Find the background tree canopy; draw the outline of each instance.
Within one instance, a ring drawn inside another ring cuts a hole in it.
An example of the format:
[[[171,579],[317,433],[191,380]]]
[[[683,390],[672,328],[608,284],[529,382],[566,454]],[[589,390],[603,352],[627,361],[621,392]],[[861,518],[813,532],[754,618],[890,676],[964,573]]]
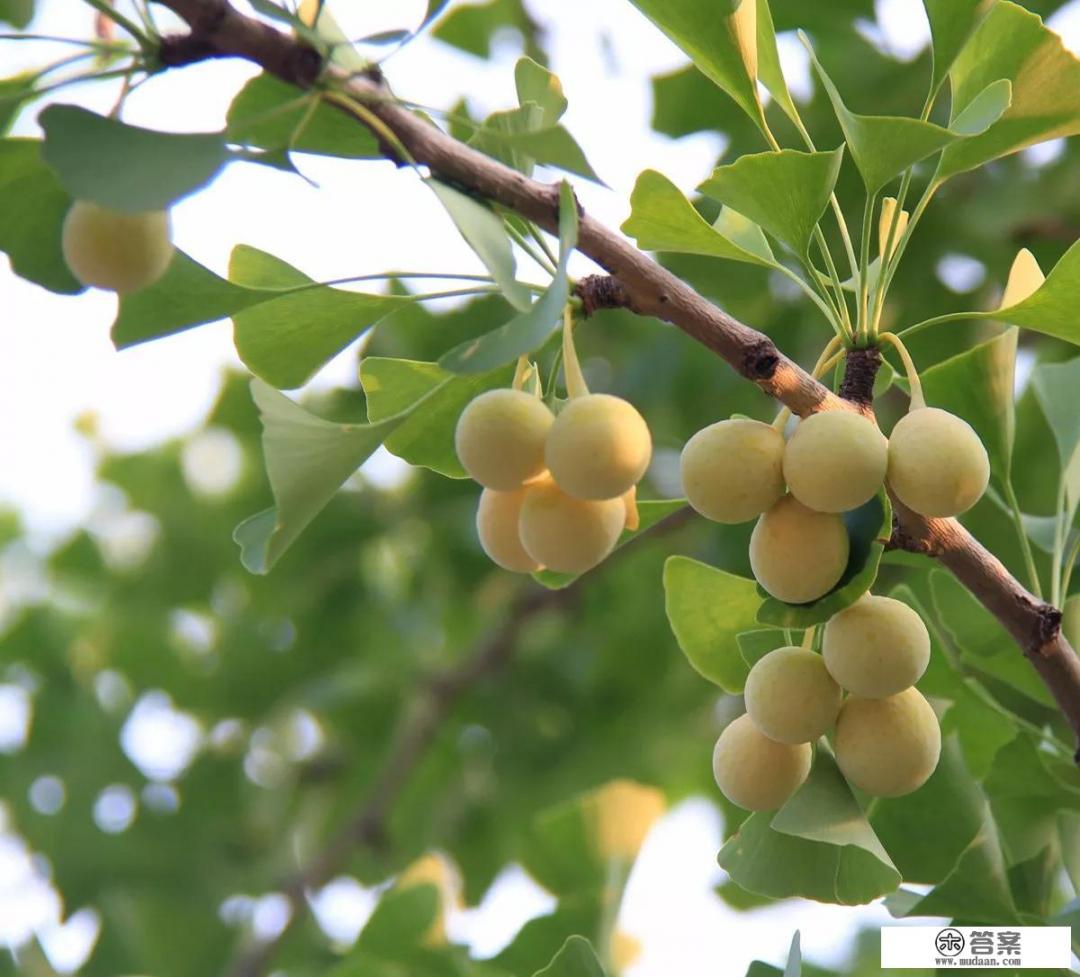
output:
[[[657,452],[641,489],[643,532],[582,578],[519,578],[493,567],[474,537],[477,492],[451,450],[455,419],[477,391],[508,384],[515,355],[532,352],[553,378],[577,220],[564,205],[559,235],[545,240],[558,267],[539,316],[490,230],[503,224],[458,185],[429,182],[495,280],[451,301],[417,302],[424,280],[399,273],[373,283],[321,282],[267,252],[238,242],[226,270],[201,255],[177,255],[160,283],[121,298],[111,337],[121,350],[231,316],[243,372],[229,374],[201,430],[137,454],[102,450],[96,477],[113,492],[114,526],[89,523],[45,552],[13,509],[0,518],[0,578],[35,579],[0,606],[0,709],[17,718],[0,754],[5,830],[38,855],[67,912],[93,910],[100,930],[79,972],[87,975],[417,977],[634,974],[635,939],[618,924],[621,895],[648,831],[667,808],[705,797],[724,817],[716,897],[748,918],[782,902],[795,929],[812,900],[848,907],[883,899],[890,914],[989,925],[1080,922],[1080,781],[1069,724],[1004,627],[937,563],[911,553],[874,551],[875,590],[914,605],[931,629],[933,663],[919,686],[942,712],[943,760],[926,787],[904,798],[866,802],[819,780],[819,795],[781,822],[740,811],[717,793],[708,757],[720,729],[740,711],[744,670],[799,622],[740,607],[751,525],[718,528],[681,503],[677,454],[692,432],[733,413],[771,421],[776,404],[681,331],[623,308],[599,310],[577,332],[589,385],[630,399],[648,420]],[[1019,579],[1033,570],[1059,605],[1080,586],[1059,572],[1075,555],[1078,370],[1072,251],[1080,226],[1080,149],[1064,136],[1080,130],[1080,65],[1022,12],[1053,16],[1059,2],[989,3],[930,4],[934,42],[905,62],[890,49],[871,2],[768,3],[786,65],[803,28],[826,75],[794,88],[799,116],[822,150],[847,143],[835,190],[847,213],[918,160],[915,138],[935,139],[948,172],[898,269],[881,322],[890,329],[973,311],[906,337],[929,401],[968,418],[991,450],[992,489],[963,522]],[[16,275],[60,295],[81,291],[59,254],[59,224],[73,196],[132,210],[163,207],[243,164],[302,172],[314,156],[346,159],[357,182],[395,142],[264,73],[221,93],[222,132],[149,136],[47,90],[55,76],[18,72],[0,83],[0,245]],[[438,124],[503,163],[594,192],[588,125],[563,126],[567,97],[547,69],[551,44],[544,2],[430,3],[423,32],[513,78],[520,104],[481,121],[468,91],[445,91]],[[624,231],[697,290],[809,368],[830,336],[821,313],[759,249],[767,239],[714,233],[726,187],[678,187],[653,170],[627,192]],[[652,116],[620,119],[668,137],[721,136],[720,165],[768,148],[753,120],[754,87],[710,47],[714,2],[634,2],[697,62],[651,79]],[[477,903],[509,865],[520,865],[551,897],[551,906],[484,960],[446,937],[447,916]],[[310,11],[252,0],[254,12],[356,71],[408,36],[367,37],[355,51],[312,31]],[[371,888],[372,912],[358,936],[329,933],[309,907],[341,876]],[[930,80],[941,83],[952,64],[954,97],[990,94],[966,133],[945,99],[917,133],[862,116],[918,118]],[[83,69],[119,73],[131,48],[122,23],[95,35],[91,8],[74,5],[70,34],[93,40]],[[996,321],[1008,269],[1022,247],[1051,275],[1041,303]],[[908,407],[901,362],[890,353],[878,380],[877,417],[886,431]],[[879,974],[876,932],[865,932],[842,965],[801,967],[806,976]],[[11,973],[51,974],[56,963],[24,932],[0,962]],[[346,383],[289,397],[345,346],[360,368]],[[30,33],[56,0],[0,0],[0,21]],[[799,136],[759,51],[769,121],[786,147]],[[812,224],[753,217],[776,241],[808,249]],[[385,481],[373,465],[351,475],[379,444],[414,467]],[[880,502],[865,542],[889,535]],[[144,5],[117,5],[140,34]],[[907,0],[889,9],[922,21],[922,6]],[[177,44],[154,56],[181,63],[191,54]],[[912,171],[919,191],[933,178],[928,164]],[[344,262],[344,276],[385,272]],[[533,329],[495,330],[533,314]],[[981,60],[963,45],[979,28]],[[781,963],[783,950],[762,945],[759,955]],[[159,24],[183,25],[155,4]],[[390,57],[384,73],[404,91]],[[100,445],[91,418],[81,434]],[[782,970],[755,962],[754,977]]]

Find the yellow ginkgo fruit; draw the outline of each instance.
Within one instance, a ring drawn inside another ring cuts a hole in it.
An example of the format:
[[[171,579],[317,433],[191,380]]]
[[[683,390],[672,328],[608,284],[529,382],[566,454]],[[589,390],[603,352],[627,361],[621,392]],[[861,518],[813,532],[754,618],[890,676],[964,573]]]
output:
[[[612,969],[617,976],[621,974],[635,964],[641,955],[642,945],[640,940],[623,930],[617,929],[612,935],[609,952],[610,963]]]
[[[73,202],[63,222],[61,243],[64,258],[71,272],[82,284],[123,293],[134,292],[153,284],[164,274],[174,254],[168,213],[163,211],[128,213],[110,210],[86,199]]]

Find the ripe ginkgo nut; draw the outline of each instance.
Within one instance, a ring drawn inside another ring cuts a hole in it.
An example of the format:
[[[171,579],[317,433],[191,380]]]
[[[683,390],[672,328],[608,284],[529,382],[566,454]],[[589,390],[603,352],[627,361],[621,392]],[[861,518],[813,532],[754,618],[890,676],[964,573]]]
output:
[[[587,394],[572,399],[557,416],[546,442],[546,464],[559,487],[579,499],[604,500],[618,497],[640,481],[650,463],[652,447],[650,433],[644,418],[628,401],[606,394]]]
[[[787,744],[768,739],[753,723],[749,715],[745,714],[730,723],[720,735],[713,752],[713,771],[717,785],[726,798],[739,807],[752,811],[771,811],[780,808],[805,781],[811,766],[812,752],[810,744]]]
[[[528,573],[541,569],[541,564],[530,556],[522,545],[519,533],[520,514],[527,490],[523,488],[507,492],[485,489],[481,494],[476,519],[477,530],[482,548],[489,558],[500,567],[513,572]]]
[[[626,505],[621,497],[605,500],[582,500],[567,494],[550,479],[544,479],[526,488],[519,520],[520,539],[525,550],[534,560],[555,571],[566,573],[582,573],[600,563],[613,549],[624,527],[626,516]]]
[[[757,517],[773,505],[785,493],[782,467],[785,444],[782,434],[770,425],[751,419],[734,418],[712,424],[694,434],[684,446],[681,456],[681,473],[683,490],[689,504],[706,518],[725,524],[741,523]]]
[[[900,501],[915,512],[928,517],[945,517],[957,515],[971,508],[985,492],[989,480],[990,470],[987,452],[973,428],[958,416],[937,408],[925,407],[910,411],[896,424],[889,438],[888,459],[888,482]]]
[[[64,259],[72,273],[82,284],[123,293],[136,291],[152,284],[164,274],[174,254],[168,213],[160,211],[129,213],[114,211],[87,200],[78,200],[72,204],[63,221],[61,242]]]
[[[756,662],[750,671],[745,684],[744,695],[747,713],[756,727],[770,739],[789,744],[812,742],[829,730],[835,722],[841,703],[842,691],[827,670],[821,656],[811,650],[797,647],[782,647],[767,654]]]
[[[847,566],[850,545],[846,528],[839,515],[814,512],[789,495],[782,498],[760,517],[751,536],[749,551],[750,563],[755,578],[769,594],[786,603],[806,603],[823,596],[837,584]]]
[[[864,698],[884,698],[898,693],[914,685],[925,671],[930,660],[931,648],[928,631],[919,614],[902,601],[879,595],[867,595],[831,618],[825,626],[822,646],[824,662],[833,678],[846,690]]]
[[[554,415],[540,399],[525,391],[509,389],[496,389],[480,394],[468,404],[460,416],[455,431],[455,446],[459,460],[469,476],[485,487],[499,491],[511,491],[543,473],[545,441],[554,422]]]
[[[935,770],[940,756],[941,741],[940,726],[932,707],[917,689],[911,688],[890,697],[875,700],[849,695],[841,709],[835,729],[835,754],[838,765],[850,783],[874,796],[893,797],[908,794],[922,786]]]
[[[834,410],[814,414],[800,420],[786,446],[783,458],[783,476],[792,495],[806,506],[820,512],[838,513],[854,509],[871,499],[883,486],[887,465],[887,441],[872,421],[852,411]]]

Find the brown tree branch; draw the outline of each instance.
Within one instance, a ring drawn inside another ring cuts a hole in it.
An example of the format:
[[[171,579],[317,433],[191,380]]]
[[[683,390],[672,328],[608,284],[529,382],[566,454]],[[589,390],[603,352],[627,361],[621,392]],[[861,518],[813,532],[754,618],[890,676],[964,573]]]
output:
[[[419,165],[554,232],[557,228],[557,189],[535,181],[450,137],[424,119],[396,103],[378,78],[344,76],[330,69],[324,77],[310,47],[264,23],[237,12],[226,0],[157,0],[186,20],[196,41],[185,42],[215,57],[237,56],[258,64],[267,72],[303,88],[312,88],[322,77],[366,108]],[[636,312],[668,321],[723,358],[737,371],[801,416],[825,409],[860,409],[857,405],[843,401],[786,356],[767,337],[734,319],[612,230],[585,214],[581,216],[578,248],[616,278],[626,296],[626,306]],[[1060,612],[1035,598],[955,520],[925,520],[899,507],[901,538],[917,551],[934,555],[1000,620],[1033,663],[1080,739],[1080,660],[1059,632]]]

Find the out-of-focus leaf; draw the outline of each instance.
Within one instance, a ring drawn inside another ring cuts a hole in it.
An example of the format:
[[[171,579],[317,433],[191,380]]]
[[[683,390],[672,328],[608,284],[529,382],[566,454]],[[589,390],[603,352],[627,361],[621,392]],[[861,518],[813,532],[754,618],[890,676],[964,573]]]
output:
[[[473,146],[512,164],[517,161],[519,168],[529,171],[533,162],[567,171],[603,185],[603,180],[598,176],[573,136],[560,124],[541,128],[530,125],[515,129],[507,127],[486,126],[478,131],[471,142]]]
[[[483,374],[456,375],[446,372],[435,363],[366,356],[360,363],[360,380],[366,395],[369,422],[378,422],[395,416],[437,389],[386,441],[387,449],[411,464],[429,468],[449,478],[468,478],[457,457],[454,445],[454,433],[459,416],[470,401],[484,391],[507,385],[512,377],[508,368],[502,368]]]
[[[776,262],[766,239],[760,228],[730,209],[725,209],[718,221],[728,233],[707,222],[673,183],[665,175],[653,170],[645,170],[639,175],[631,196],[631,214],[621,227],[624,232],[635,239],[642,249],[704,255],[766,266],[775,266]]]
[[[658,789],[626,780],[615,780],[545,811],[537,816],[530,832],[530,843],[523,859],[525,867],[546,888],[561,896],[603,891],[611,878],[613,864],[624,881],[649,831],[666,809],[665,797]]]
[[[524,105],[532,102],[542,110],[540,129],[554,126],[564,114],[568,106],[559,77],[529,57],[521,57],[516,64],[514,75],[519,104]]]
[[[32,72],[25,72],[18,75],[0,79],[0,136],[7,134],[23,105],[25,100],[32,96],[36,74]]]
[[[484,373],[501,366],[540,347],[560,324],[563,309],[569,296],[568,262],[577,242],[578,220],[576,201],[569,183],[561,183],[559,215],[559,259],[556,273],[549,287],[531,307],[494,331],[453,348],[440,359],[439,365],[451,373]]]
[[[391,888],[382,896],[360,934],[354,952],[360,956],[369,953],[393,959],[395,955],[418,944],[430,929],[439,912],[439,893],[436,885],[425,884],[398,888]]]
[[[1009,478],[1015,432],[1014,381],[1018,330],[1014,327],[1006,329],[998,336],[934,365],[921,375],[924,393],[928,404],[948,411],[964,419],[973,427],[987,450],[993,474],[1003,485]]]
[[[378,158],[382,156],[376,138],[370,130],[331,105],[323,103],[312,109],[310,100],[318,96],[300,90],[264,72],[248,81],[234,98],[228,109],[226,130],[229,141],[274,150],[288,149],[292,151],[348,158]]]
[[[1031,376],[1032,387],[1055,440],[1061,471],[1064,475],[1070,523],[1080,501],[1080,412],[1076,408],[1077,392],[1080,388],[1080,356],[1063,363],[1041,363],[1033,368]]]
[[[957,55],[949,72],[952,94],[952,119],[956,119],[987,86],[1003,78],[1012,84],[1012,104],[999,120],[982,134],[955,144],[944,151],[935,179],[939,181],[1035,143],[1080,132],[1080,63],[1064,46],[1059,35],[1046,28],[1039,17],[1015,3],[1002,0],[994,4]]]
[[[737,635],[754,627],[761,602],[755,582],[682,556],[672,556],[665,562],[664,573],[665,606],[670,625],[680,647],[693,667],[702,675],[728,692],[737,693],[742,691],[748,668],[739,651]]]
[[[0,22],[5,22],[20,30],[26,27],[33,17],[35,8],[35,0],[0,0]]]
[[[238,354],[253,373],[275,386],[286,389],[301,386],[322,366],[368,328],[410,300],[406,296],[365,294],[320,285],[284,261],[250,246],[240,245],[233,249],[230,261],[230,280],[242,286],[261,290],[269,300],[233,312],[234,338]]]
[[[616,543],[615,550],[619,549],[666,518],[685,508],[686,502],[682,499],[666,500],[640,500],[636,502],[638,512],[639,524],[635,530],[624,529]],[[550,570],[542,570],[534,573],[533,578],[549,589],[562,589],[576,580],[581,574],[558,573]]]
[[[807,153],[791,150],[744,155],[733,163],[718,167],[698,189],[757,224],[801,256],[806,256],[813,229],[824,210],[836,181],[843,153],[842,147],[830,152]],[[777,187],[783,187],[785,192],[778,194]]]
[[[892,519],[891,505],[885,493],[881,492],[868,502],[854,510],[844,513],[842,517],[848,533],[850,545],[848,564],[836,586],[821,598],[805,604],[788,604],[769,595],[760,586],[758,592],[763,601],[756,616],[759,622],[779,627],[804,628],[827,621],[833,615],[851,604],[870,589],[876,579],[885,544],[891,535]]]
[[[137,127],[70,105],[52,104],[38,116],[46,137],[41,154],[72,198],[91,200],[107,208],[130,213],[166,209],[175,201],[209,183],[229,159],[230,154],[222,133],[182,134],[163,132]]]
[[[72,275],[64,260],[61,247],[62,224],[70,203],[70,199],[49,167],[42,161],[40,153],[43,144],[39,140],[9,138],[0,140],[0,250],[8,255],[13,271],[21,277],[61,294],[76,294],[84,288]]]
[[[528,309],[531,304],[530,292],[516,280],[516,264],[510,240],[502,221],[487,205],[431,177],[426,181],[443,205],[465,240],[489,270],[510,304],[520,311]]]
[[[537,972],[533,977],[606,977],[606,974],[589,941],[580,936],[570,936],[548,966]]]

